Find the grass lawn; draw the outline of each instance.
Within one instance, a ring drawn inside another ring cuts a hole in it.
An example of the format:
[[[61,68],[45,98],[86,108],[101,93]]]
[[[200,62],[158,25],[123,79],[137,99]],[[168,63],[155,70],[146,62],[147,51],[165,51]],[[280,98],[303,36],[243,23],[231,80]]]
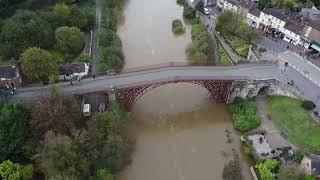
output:
[[[220,59],[218,63],[218,64],[227,65],[228,65],[232,64],[229,58],[224,50],[218,42],[218,48]]]
[[[306,149],[307,150],[320,151],[320,124],[315,122],[311,116],[309,111],[307,111],[301,107],[302,101],[295,99],[287,97],[274,96],[269,98],[267,102],[267,109],[268,113],[271,117],[272,121],[286,134],[289,140],[298,145]]]
[[[239,37],[231,35],[228,35],[224,36],[225,39],[228,43],[234,50],[238,55],[242,57],[246,57],[248,53],[250,45],[251,44],[247,41]]]

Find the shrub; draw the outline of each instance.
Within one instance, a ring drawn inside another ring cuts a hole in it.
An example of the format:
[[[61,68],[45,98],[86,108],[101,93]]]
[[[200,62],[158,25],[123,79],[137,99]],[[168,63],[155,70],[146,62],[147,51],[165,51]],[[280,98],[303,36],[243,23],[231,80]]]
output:
[[[185,32],[185,29],[183,25],[181,20],[177,19],[175,19],[174,21],[173,19],[172,26],[172,32],[175,34],[181,34]]]
[[[231,111],[234,123],[234,127],[239,130],[243,132],[249,131],[249,130],[253,129],[259,125],[261,121],[260,120],[256,115],[256,107],[254,102],[252,101],[247,101],[236,98],[234,102],[228,107],[230,113]]]
[[[301,106],[306,110],[311,110],[315,108],[315,104],[311,101],[306,100],[305,102],[304,100]]]
[[[298,162],[296,163],[300,163],[304,156],[307,155],[307,152],[301,149],[298,149],[295,153],[293,157],[293,161]]]
[[[194,63],[206,61],[208,59],[207,55],[200,51],[200,49],[196,47],[193,43],[191,43],[187,46],[186,51],[187,56],[191,63]]]

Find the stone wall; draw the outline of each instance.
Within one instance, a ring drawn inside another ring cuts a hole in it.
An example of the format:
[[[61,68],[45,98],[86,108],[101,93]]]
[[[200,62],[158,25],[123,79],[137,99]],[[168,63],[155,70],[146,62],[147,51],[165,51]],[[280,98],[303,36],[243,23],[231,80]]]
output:
[[[230,89],[230,91],[227,104],[228,103],[232,102],[236,97],[240,97],[244,99],[247,99],[252,98],[258,95],[258,93],[264,91],[267,95],[271,96],[273,95],[286,96],[295,98],[304,99],[304,97],[298,92],[292,89],[289,89],[278,81],[274,79],[271,79],[267,80],[255,80],[239,81],[235,81],[232,85]]]

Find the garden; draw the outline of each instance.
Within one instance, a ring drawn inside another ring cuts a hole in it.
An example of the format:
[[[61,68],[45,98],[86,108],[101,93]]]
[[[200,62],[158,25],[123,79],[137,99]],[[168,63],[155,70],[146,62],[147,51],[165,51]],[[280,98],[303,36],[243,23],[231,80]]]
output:
[[[250,43],[244,39],[234,35],[225,35],[224,38],[231,47],[236,53],[237,54],[242,57],[246,58],[250,47]]]
[[[315,151],[320,152],[320,124],[313,119],[311,115],[312,111],[310,109],[310,105],[309,107],[305,105],[307,103],[300,100],[287,97],[274,96],[269,98],[267,102],[267,111],[272,121],[276,124],[292,143],[296,144],[309,151]]]

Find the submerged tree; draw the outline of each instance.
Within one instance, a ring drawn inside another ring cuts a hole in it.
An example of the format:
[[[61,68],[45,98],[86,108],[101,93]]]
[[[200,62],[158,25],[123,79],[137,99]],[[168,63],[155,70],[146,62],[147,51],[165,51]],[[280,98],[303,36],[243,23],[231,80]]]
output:
[[[234,150],[234,155],[233,160],[231,160],[225,165],[223,170],[223,174],[222,176],[224,180],[243,180],[243,177],[241,173],[241,168],[239,156]]]

